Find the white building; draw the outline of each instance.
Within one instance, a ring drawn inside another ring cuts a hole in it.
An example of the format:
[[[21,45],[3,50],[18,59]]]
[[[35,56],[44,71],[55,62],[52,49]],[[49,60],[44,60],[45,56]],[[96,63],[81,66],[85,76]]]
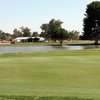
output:
[[[13,42],[18,42],[16,43],[25,42],[41,42],[45,41],[45,38],[41,37],[18,37],[14,39]]]

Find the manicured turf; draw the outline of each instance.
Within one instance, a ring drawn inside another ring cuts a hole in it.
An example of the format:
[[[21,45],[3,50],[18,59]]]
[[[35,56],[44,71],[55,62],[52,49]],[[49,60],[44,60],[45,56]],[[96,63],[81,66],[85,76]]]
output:
[[[0,57],[0,95],[11,95],[20,96],[18,95],[27,96],[44,96],[42,97],[49,96],[55,96],[72,97],[85,98],[100,99],[100,51],[98,50],[84,50],[82,51],[56,51],[44,53],[40,53],[12,54],[1,54]],[[53,100],[75,100],[73,99],[50,99]],[[81,99],[74,99],[77,100],[83,100]],[[39,99],[34,99],[37,100]],[[46,100],[48,99],[43,99]]]

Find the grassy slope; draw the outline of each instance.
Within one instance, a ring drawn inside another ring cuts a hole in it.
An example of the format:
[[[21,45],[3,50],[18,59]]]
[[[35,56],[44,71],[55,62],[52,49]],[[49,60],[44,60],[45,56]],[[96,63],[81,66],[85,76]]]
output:
[[[45,96],[67,96],[82,97],[95,98],[99,98],[100,100],[100,51],[98,50],[91,50],[93,51],[88,50],[82,51],[61,51],[44,53],[40,53],[12,54],[1,54],[0,57],[0,95],[26,95]]]

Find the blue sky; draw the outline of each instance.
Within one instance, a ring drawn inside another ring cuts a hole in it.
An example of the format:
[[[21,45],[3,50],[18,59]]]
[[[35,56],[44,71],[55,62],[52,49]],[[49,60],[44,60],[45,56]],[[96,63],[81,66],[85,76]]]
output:
[[[92,2],[94,0],[0,0],[0,29],[4,31],[4,32],[8,32],[12,33],[14,28],[18,28],[22,26],[29,27],[32,31],[36,31],[41,32],[40,26],[44,23],[48,23],[52,18],[57,19],[59,19],[64,22],[62,26],[63,27],[68,30],[76,30],[81,32],[82,30],[82,28],[83,20],[86,8],[86,5]]]

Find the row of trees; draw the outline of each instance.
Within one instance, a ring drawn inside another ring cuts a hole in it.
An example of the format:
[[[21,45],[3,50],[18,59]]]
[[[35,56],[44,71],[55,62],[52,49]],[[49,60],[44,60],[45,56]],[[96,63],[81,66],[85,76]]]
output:
[[[31,30],[27,27],[20,27],[20,29],[19,30],[15,28],[13,31],[13,34],[2,32],[4,31],[0,30],[0,40],[4,41],[2,40],[10,41],[14,39],[14,38],[21,37],[29,37],[33,36],[34,37],[38,37],[39,36],[38,32],[35,32],[31,33]]]
[[[56,40],[59,40],[60,44],[63,44],[63,40],[67,39],[68,40],[75,39],[73,40],[79,39],[79,32],[77,31],[71,31],[69,32],[65,29],[61,27],[63,26],[61,26],[63,22],[61,20],[57,20],[53,19],[52,20],[51,19],[49,23],[42,24],[41,28],[42,30],[41,35],[40,33],[41,36],[46,38],[47,40],[51,40],[50,39],[54,42],[56,42]]]
[[[13,38],[22,37],[33,37],[31,36],[35,37],[38,37],[39,36],[38,32],[34,32],[32,33],[30,28],[26,27],[22,27],[24,26],[20,27],[20,30],[16,29],[14,29],[13,34],[12,33]]]
[[[3,40],[11,40],[18,37],[36,37],[40,36],[45,38],[45,39],[49,41],[49,40],[53,40],[51,41],[56,42],[58,40],[62,46],[64,40],[66,39],[67,40],[75,39],[73,40],[79,39],[79,32],[77,31],[69,31],[69,32],[65,29],[61,27],[63,26],[61,26],[63,22],[60,20],[51,19],[49,23],[42,24],[42,26],[40,27],[42,30],[43,31],[39,34],[38,32],[34,32],[32,33],[30,28],[26,27],[20,27],[19,29],[15,29],[13,30],[13,34],[6,33],[2,31],[0,31],[0,39]]]

